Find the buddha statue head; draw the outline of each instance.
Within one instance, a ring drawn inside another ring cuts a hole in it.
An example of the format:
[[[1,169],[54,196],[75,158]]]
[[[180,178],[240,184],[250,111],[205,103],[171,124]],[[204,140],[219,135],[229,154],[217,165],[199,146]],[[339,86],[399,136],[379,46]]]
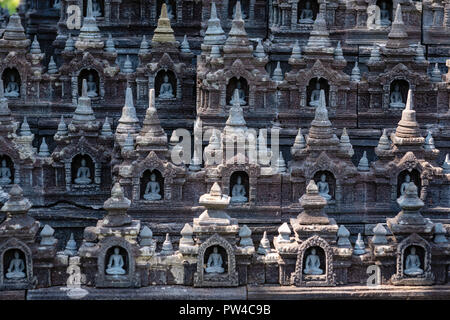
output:
[[[326,175],[324,174],[321,175],[321,180],[322,182],[326,182]]]
[[[86,167],[86,161],[87,160],[83,159],[81,161],[81,167]]]
[[[409,183],[411,180],[411,178],[409,174],[408,173],[405,177],[405,183]]]
[[[155,182],[156,180],[156,175],[153,173],[152,173],[150,178],[152,182]]]

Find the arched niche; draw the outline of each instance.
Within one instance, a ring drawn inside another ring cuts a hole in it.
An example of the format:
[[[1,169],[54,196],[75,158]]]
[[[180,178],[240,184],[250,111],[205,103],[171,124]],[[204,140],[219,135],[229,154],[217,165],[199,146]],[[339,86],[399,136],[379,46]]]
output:
[[[319,188],[319,192],[325,189],[321,189],[324,188],[328,183],[328,188],[329,190],[328,195],[332,198],[326,199],[328,200],[335,199],[336,184],[336,180],[333,174],[329,171],[324,170],[322,171],[318,171],[314,174],[314,178],[313,179],[318,187]],[[324,182],[322,176],[326,177]]]
[[[240,203],[248,202],[249,196],[249,178],[248,174],[244,171],[236,171],[231,174],[230,179],[230,194],[228,194],[232,197],[231,202]],[[234,187],[238,185],[238,181],[240,177],[240,184],[243,186],[243,190],[245,190],[245,194],[246,195],[242,196],[246,198],[246,200],[233,197],[233,193],[235,193],[239,194],[239,189],[242,189],[241,187]]]
[[[326,274],[327,270],[326,269],[327,264],[326,263],[326,257],[324,249],[319,246],[310,246],[312,247],[307,248],[304,255],[303,256],[303,265],[302,274],[308,274],[304,271],[308,268],[307,264],[308,256],[312,255],[314,250],[314,254],[319,258],[320,263],[318,268],[322,270],[322,273],[316,275],[325,274]]]
[[[78,95],[81,96],[82,94],[82,84],[84,79],[86,79],[87,83],[87,87],[88,95],[90,98],[95,98],[99,96],[100,90],[100,79],[99,75],[97,71],[93,69],[85,69],[81,70],[78,76]]]
[[[161,12],[162,4],[165,3],[167,7],[167,9],[168,17],[172,20],[170,21],[175,22],[177,19],[177,5],[176,0],[158,0],[157,3],[157,17],[159,18]]]
[[[320,95],[320,90],[324,90],[325,92],[325,97],[327,106],[329,106],[329,96],[330,86],[327,79],[322,78],[312,78],[309,82],[307,88],[308,105],[311,107],[317,108]],[[316,102],[311,102],[314,101]]]
[[[104,0],[92,0],[93,12],[93,16],[96,18],[103,17],[105,11]],[[83,15],[86,16],[87,14],[87,4],[88,0],[85,0],[83,3]]]
[[[6,68],[3,73],[2,75],[2,79],[4,84],[4,93],[5,97],[10,98],[19,98],[21,93],[21,78],[19,73],[17,69],[15,68]]]
[[[405,107],[409,88],[409,82],[403,79],[397,79],[393,81],[390,83],[389,106],[392,108],[399,108],[403,109]],[[395,102],[400,99],[401,97],[401,102]]]
[[[315,20],[319,11],[319,6],[317,0],[308,0],[304,1],[299,1],[298,4],[298,10],[297,8],[298,16],[298,22],[304,24],[310,24],[314,23]]]
[[[129,256],[127,250],[120,246],[112,246],[106,251],[104,263],[104,271],[106,275],[110,275],[107,270],[114,264],[112,256],[116,254],[118,254],[122,257],[123,261],[123,264],[122,269],[126,272],[122,275],[127,275],[129,272]]]
[[[217,253],[221,256],[223,272],[217,272],[220,273],[228,273],[228,256],[227,252],[225,248],[219,245],[213,245],[205,249],[204,260],[205,272],[208,273],[213,273],[207,271],[208,261],[209,260],[212,253],[214,253],[214,249],[217,248]]]
[[[3,274],[5,280],[16,281],[27,280],[27,266],[25,253],[21,250],[17,248],[12,248],[4,252],[3,259],[3,269],[4,267]],[[23,277],[19,274],[13,274],[15,270],[23,273]]]
[[[393,4],[392,0],[377,0],[376,4],[380,9],[380,22],[382,26],[390,26],[393,20]]]
[[[240,0],[241,6],[242,19],[247,19],[249,18],[250,6],[250,0]],[[235,12],[236,8],[236,3],[237,5],[238,0],[229,0],[228,13],[228,18],[233,20]]]
[[[156,74],[155,81],[155,94],[157,98],[162,99],[173,99],[177,97],[177,79],[175,73],[170,70],[161,70]]]
[[[229,80],[227,87],[226,95],[227,101],[229,105],[233,105],[231,101],[233,97],[235,89],[238,89],[240,93],[241,105],[246,105],[248,104],[249,94],[249,88],[248,83],[246,79],[241,77],[239,79],[235,77],[234,77]]]
[[[79,154],[72,159],[71,169],[72,179],[72,183],[79,185],[89,185],[94,183],[95,179],[95,166],[94,162],[90,156],[86,154],[83,155]],[[88,179],[90,181],[88,184]]]
[[[413,276],[405,274],[405,270],[407,269],[407,260],[408,256],[412,253],[412,249],[414,248],[415,253],[418,257],[420,262],[420,264],[419,268],[423,270],[424,270],[425,260],[425,254],[426,256],[425,248],[419,245],[412,245],[405,247],[403,251],[402,252],[402,256],[401,258],[403,262],[403,273],[407,276]]]
[[[14,164],[12,160],[9,156],[5,155],[0,155],[0,186],[3,185],[7,185],[14,184],[14,175],[15,173]]]
[[[405,170],[401,171],[398,175],[397,180],[397,198],[401,196],[402,186],[407,181],[409,175],[409,181],[414,183],[416,186],[418,190],[418,194],[420,197],[421,185],[421,181],[420,172],[416,169],[412,169],[411,171]],[[405,185],[403,188],[406,188],[406,183]]]
[[[145,170],[141,177],[140,190],[140,199],[149,201],[153,201],[164,200],[164,178],[159,170],[153,169],[155,170]],[[156,182],[155,186],[159,184],[159,192],[153,191],[158,194],[162,198],[158,199],[150,194],[152,189],[152,184],[149,184],[150,182]],[[152,181],[152,174],[156,178]]]

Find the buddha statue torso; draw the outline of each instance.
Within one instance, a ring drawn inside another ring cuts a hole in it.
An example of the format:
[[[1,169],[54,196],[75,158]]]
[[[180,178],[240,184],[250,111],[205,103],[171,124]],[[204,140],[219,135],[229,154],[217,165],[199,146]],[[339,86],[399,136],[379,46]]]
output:
[[[206,268],[205,269],[206,273],[222,273],[224,272],[222,256],[219,254],[217,248],[214,248],[214,252],[209,255]]]
[[[23,260],[19,258],[18,252],[17,254],[16,252],[14,257],[11,261],[8,269],[6,274],[6,278],[9,279],[21,279],[26,277],[25,272],[24,274],[25,266]]]
[[[330,200],[331,199],[331,195],[329,194],[330,190],[328,182],[326,182],[326,179],[324,175],[322,177],[321,175],[321,180],[317,182],[317,184],[319,191],[320,196],[324,197],[326,200]]]
[[[386,25],[386,26],[391,24],[389,11],[385,2],[383,2],[380,9],[380,22],[382,25]]]
[[[415,248],[411,248],[411,252],[407,257],[405,263],[405,268],[404,273],[407,275],[411,275],[411,276],[424,274],[423,273],[423,269],[420,268],[420,261],[419,257],[415,252]]]
[[[319,83],[316,83],[315,89],[311,92],[311,96],[309,105],[315,108],[319,106],[320,100],[320,95],[321,87]]]
[[[312,11],[310,7],[310,3],[309,1],[305,3],[305,8],[301,11],[299,23],[308,23],[310,24],[314,23],[313,14],[313,9]]]
[[[153,173],[150,180],[147,184],[145,192],[143,197],[147,200],[152,201],[160,200],[162,198],[160,194],[160,185],[156,180],[156,175],[155,177]]]
[[[100,17],[102,16],[102,12],[101,7],[97,0],[93,0],[92,3],[92,15],[95,17]]]
[[[87,83],[87,93],[88,97],[96,97],[98,96],[98,92],[97,85],[92,75],[89,75]]]
[[[402,95],[400,91],[398,86],[396,86],[394,90],[391,94],[390,99],[390,107],[397,108],[403,108],[405,107],[405,103],[403,101]]]
[[[409,175],[406,175],[405,180],[401,185],[400,189],[400,193],[402,197],[405,193],[407,187],[411,181],[411,179]]]
[[[19,86],[17,82],[16,81],[14,76],[11,76],[10,80],[7,85],[4,93],[5,97],[19,97],[20,93],[19,90]]]
[[[248,200],[248,198],[246,196],[246,191],[244,185],[242,185],[241,178],[242,177],[238,177],[237,183],[233,186],[232,191],[232,196],[231,201],[234,202],[247,202]]]
[[[114,254],[110,255],[108,266],[107,265],[106,273],[110,275],[122,275],[126,273],[127,272],[123,269],[124,263],[123,257],[119,254],[119,250],[120,249],[116,248],[114,250]]]
[[[167,76],[164,77],[164,82],[161,84],[159,98],[165,99],[169,99],[174,98],[173,89],[173,88],[170,82],[169,81]]]
[[[90,170],[86,165],[86,163],[84,159],[83,159],[80,167],[77,171],[77,178],[75,179],[75,183],[81,185],[86,185],[91,183],[91,175]]]
[[[11,183],[12,182],[11,177],[11,172],[10,168],[7,167],[6,162],[4,159],[2,162],[2,165],[0,169],[0,185],[7,185]]]
[[[305,264],[304,273],[310,275],[319,275],[323,274],[323,270],[320,267],[320,260],[316,253],[314,249],[313,249],[310,255],[307,256]]]

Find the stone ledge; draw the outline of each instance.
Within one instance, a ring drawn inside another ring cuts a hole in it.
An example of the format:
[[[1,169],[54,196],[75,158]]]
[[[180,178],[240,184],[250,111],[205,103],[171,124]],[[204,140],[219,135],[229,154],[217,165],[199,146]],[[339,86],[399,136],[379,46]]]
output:
[[[450,284],[427,287],[416,287],[406,286],[402,287],[387,285],[372,289],[362,285],[350,285],[334,287],[301,287],[272,285],[258,286],[243,286],[235,288],[197,288],[182,286],[153,286],[137,289],[109,289],[83,288],[86,294],[81,300],[313,300],[321,299],[332,300],[351,300],[356,299],[375,300],[379,299],[418,300],[450,300]],[[29,290],[26,296],[26,300],[75,300],[67,295],[67,289],[62,287],[52,287],[43,289]],[[0,292],[0,300],[15,299],[25,299],[25,291],[10,292]]]

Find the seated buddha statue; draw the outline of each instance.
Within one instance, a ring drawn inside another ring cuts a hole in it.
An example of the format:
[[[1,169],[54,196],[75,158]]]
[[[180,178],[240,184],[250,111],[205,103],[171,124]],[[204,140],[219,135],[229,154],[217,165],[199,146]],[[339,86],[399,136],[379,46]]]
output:
[[[320,181],[317,182],[317,184],[319,191],[319,195],[326,199],[327,201],[331,199],[331,195],[329,194],[330,190],[328,182],[326,182],[326,175],[322,173]]]
[[[319,257],[316,253],[316,249],[312,249],[310,254],[307,256],[305,264],[304,273],[304,274],[313,275],[319,275],[323,274],[323,270],[320,267],[320,261]]]
[[[242,185],[242,180],[241,176],[238,176],[237,179],[236,184],[233,186],[232,191],[232,195],[231,202],[247,202],[248,200],[247,196],[246,198],[246,192],[245,187],[246,186]]]
[[[310,1],[306,1],[305,6],[305,8],[301,10],[301,12],[299,22],[301,23],[310,24],[314,23],[313,14],[313,10],[311,9],[311,5]]]
[[[412,276],[421,275],[424,271],[420,267],[420,259],[418,255],[416,253],[416,248],[412,247],[410,251],[410,253],[407,257],[405,263],[405,267],[404,274]]]
[[[115,246],[114,251],[114,253],[110,256],[106,271],[107,274],[112,275],[122,275],[126,273],[126,272],[123,268],[124,264],[124,260],[122,256],[119,252],[120,252],[119,248]]]
[[[147,184],[143,198],[150,201],[154,201],[159,200],[162,198],[160,194],[161,188],[160,190],[160,185],[156,180],[156,175],[152,172],[150,179],[150,180]]]
[[[11,261],[7,270],[7,272],[5,276],[7,279],[21,279],[26,277],[25,272],[24,274],[25,266],[24,261],[19,257],[19,253],[20,252],[16,251],[14,253],[14,257]]]
[[[12,97],[16,98],[20,96],[19,87],[18,83],[16,81],[14,74],[11,74],[9,78],[9,81],[6,86],[4,96],[7,97]]]
[[[6,185],[10,184],[12,180],[11,179],[12,174],[11,173],[11,169],[8,167],[5,159],[3,159],[1,164],[0,171],[0,185]]]
[[[88,76],[87,83],[87,93],[88,97],[97,97],[98,95],[98,90],[97,85],[94,79],[94,77],[91,72]]]
[[[213,251],[209,256],[205,270],[206,273],[222,273],[224,272],[222,256],[218,253],[218,248],[214,246]]]
[[[80,168],[78,168],[77,172],[77,176],[75,180],[75,183],[81,185],[87,185],[91,183],[91,174],[90,170],[86,165],[86,160],[84,159],[82,159]]]
[[[311,97],[309,105],[312,107],[318,107],[320,103],[320,95],[321,87],[319,82],[317,81],[314,89],[311,94]]]
[[[403,102],[403,98],[398,84],[396,84],[393,91],[390,96],[390,107],[395,108],[403,108],[405,107],[405,103]]]
[[[164,82],[161,84],[159,98],[164,99],[169,99],[174,98],[173,89],[172,85],[169,81],[169,79],[167,75],[165,75],[164,78]]]

